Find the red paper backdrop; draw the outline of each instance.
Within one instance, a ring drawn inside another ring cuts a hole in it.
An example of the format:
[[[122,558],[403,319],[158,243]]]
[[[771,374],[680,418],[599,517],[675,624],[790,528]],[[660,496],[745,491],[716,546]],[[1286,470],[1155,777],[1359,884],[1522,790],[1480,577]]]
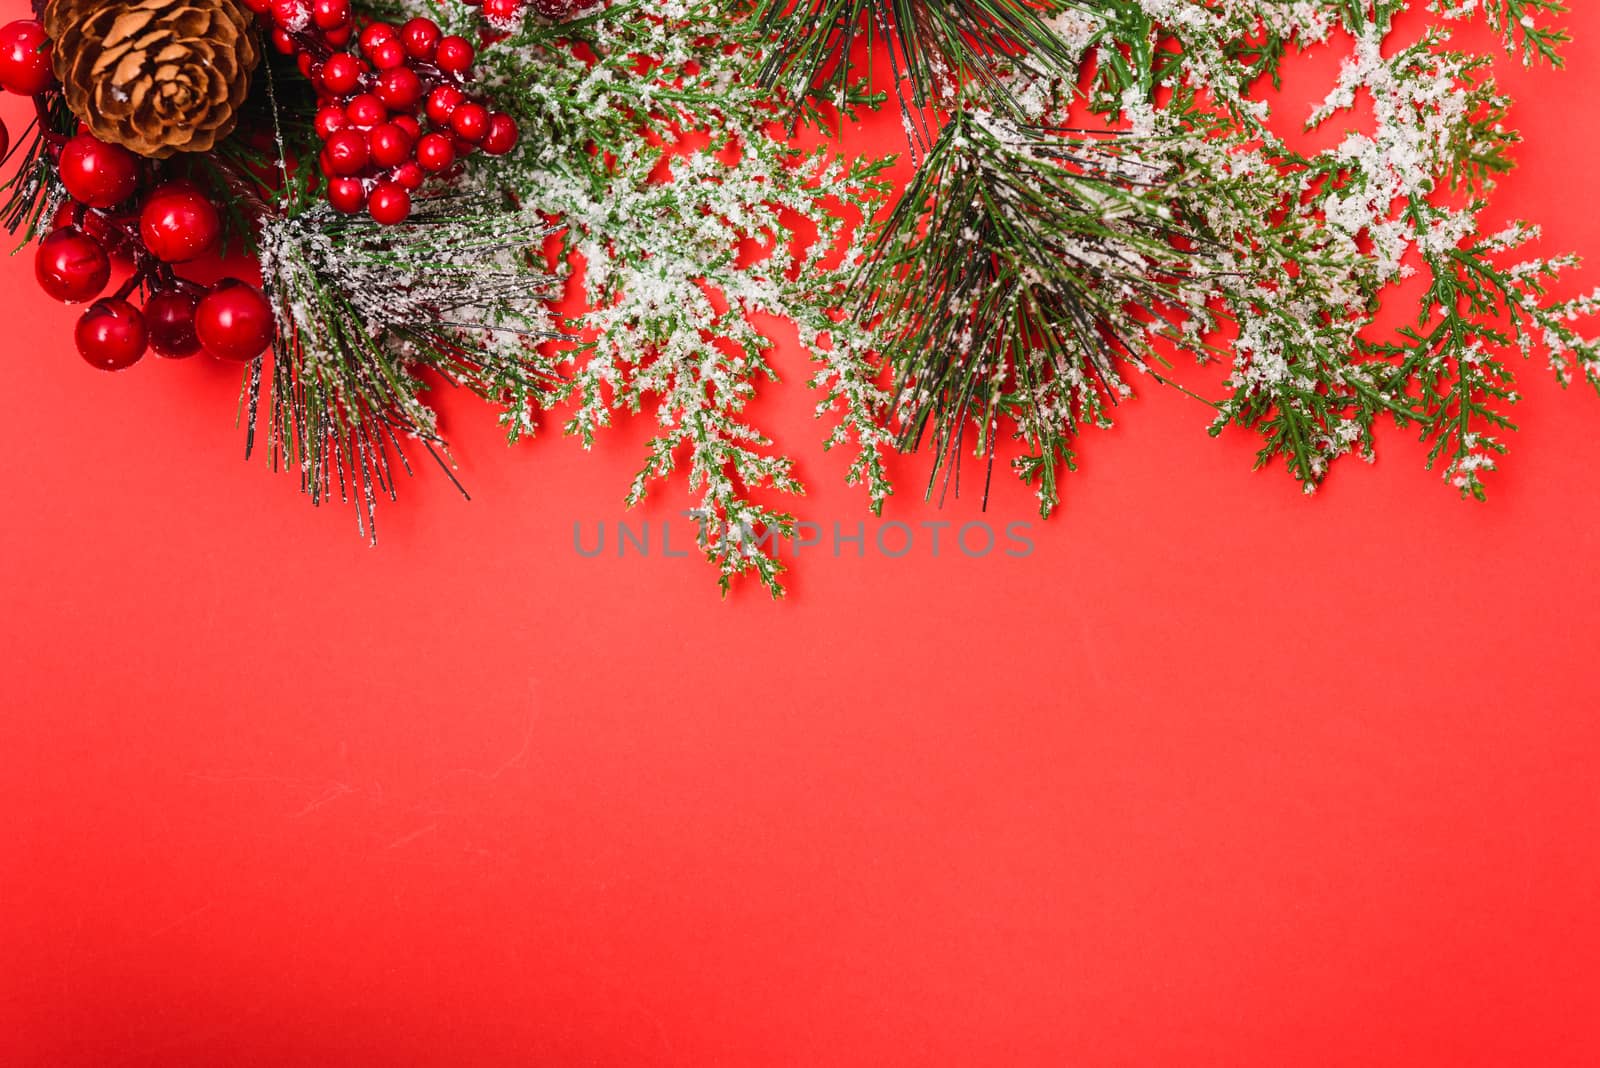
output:
[[[199,360],[97,374],[70,351],[72,313],[37,293],[26,255],[0,265],[6,328],[0,527],[0,1063],[11,1065],[333,1064],[746,1065],[1592,1065],[1600,1061],[1597,618],[1597,398],[1526,366],[1520,432],[1486,507],[1460,503],[1405,433],[1385,433],[1378,464],[1342,463],[1322,494],[1307,501],[1281,472],[1251,473],[1248,436],[1205,437],[1206,412],[1177,394],[1144,389],[1115,432],[1091,436],[1059,519],[1033,527],[1031,557],[809,555],[780,604],[747,586],[722,602],[698,560],[576,555],[572,524],[612,523],[650,427],[633,419],[587,454],[557,434],[507,450],[481,405],[453,395],[442,404],[474,500],[463,504],[436,472],[408,483],[368,549],[344,508],[309,509],[287,479],[240,462],[235,369]],[[1567,74],[1502,67],[1528,140],[1495,211],[1543,219],[1556,247],[1600,256],[1591,101],[1600,95],[1600,12],[1582,10]],[[840,456],[821,453],[803,357],[786,343],[775,361],[791,386],[764,389],[754,415],[800,457],[807,519],[851,528],[866,515]],[[979,519],[974,489],[941,511],[920,501],[912,462],[887,517],[908,522]],[[1000,479],[989,519],[1029,519],[1027,494]],[[1309,96],[1333,76],[1331,52],[1299,69],[1289,91]],[[632,518],[670,521],[687,500],[670,486]]]

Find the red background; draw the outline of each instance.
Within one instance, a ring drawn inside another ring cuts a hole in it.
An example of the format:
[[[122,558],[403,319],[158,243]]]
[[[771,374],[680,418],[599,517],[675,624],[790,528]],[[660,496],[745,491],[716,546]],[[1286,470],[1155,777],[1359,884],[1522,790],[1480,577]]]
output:
[[[46,301],[23,255],[0,264],[6,334],[0,478],[0,1061],[6,1064],[1077,1065],[1600,1064],[1596,629],[1600,574],[1596,397],[1560,391],[1537,360],[1525,367],[1521,433],[1485,507],[1460,503],[1405,433],[1385,433],[1377,465],[1346,462],[1310,501],[1281,472],[1251,473],[1248,436],[1205,437],[1206,412],[1177,394],[1144,390],[1113,433],[1091,436],[1059,519],[1034,527],[1032,557],[804,558],[783,604],[747,586],[723,602],[698,560],[582,559],[571,550],[572,522],[612,522],[650,427],[633,419],[587,455],[556,433],[510,450],[470,397],[442,399],[472,502],[435,474],[408,482],[370,550],[345,509],[306,507],[289,480],[240,461],[234,368],[149,360],[122,376],[92,372],[70,350],[71,311]],[[1541,218],[1551,241],[1600,261],[1594,133],[1585,102],[1600,98],[1600,12],[1584,9],[1566,74],[1502,66],[1528,140],[1494,213]],[[787,344],[754,415],[800,457],[806,519],[853,526],[865,512],[811,418],[804,357]],[[889,519],[976,519],[976,498],[924,506],[911,462]],[[990,519],[1029,518],[1026,493],[1001,484]],[[1333,76],[1329,52],[1295,75],[1308,95]],[[687,505],[672,486],[639,512],[658,522]]]

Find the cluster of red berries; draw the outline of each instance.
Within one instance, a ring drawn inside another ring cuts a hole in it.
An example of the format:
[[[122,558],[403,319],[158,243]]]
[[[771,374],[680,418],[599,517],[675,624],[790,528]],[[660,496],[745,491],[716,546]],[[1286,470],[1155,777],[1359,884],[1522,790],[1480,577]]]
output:
[[[261,354],[274,339],[275,321],[270,303],[256,287],[232,278],[209,287],[177,276],[173,266],[211,253],[221,241],[222,221],[216,205],[198,185],[183,179],[166,181],[142,192],[148,177],[145,162],[126,149],[82,132],[71,138],[45,133],[46,150],[55,158],[58,175],[71,200],[61,205],[35,253],[35,275],[43,291],[66,304],[93,302],[76,323],[75,340],[81,356],[92,365],[109,371],[129,367],[151,349],[163,356],[182,359],[203,350],[225,359],[250,360]],[[38,100],[55,86],[48,39],[38,21],[19,20],[0,27],[0,88]],[[111,296],[101,297],[111,280],[113,259],[132,265],[130,276]],[[0,157],[6,152],[7,133],[0,126]],[[142,290],[143,310],[129,299]]]
[[[183,358],[203,350],[225,359],[250,360],[266,349],[274,335],[274,316],[268,300],[256,287],[231,278],[209,287],[177,276],[172,265],[197,259],[215,250],[223,234],[219,209],[199,186],[184,179],[166,181],[136,198],[143,176],[143,162],[129,151],[80,132],[59,148],[58,171],[71,200],[57,211],[52,231],[38,244],[35,260],[36,279],[47,294],[68,304],[95,301],[78,321],[75,337],[80,354],[93,365],[113,371],[135,363],[148,348],[165,357]],[[110,282],[113,257],[131,262],[134,269],[125,284],[109,297],[97,300]],[[129,299],[142,285],[146,294],[142,313]]]
[[[473,45],[461,36],[445,36],[433,20],[418,17],[398,26],[374,20],[356,32],[349,0],[245,0],[262,16],[272,21],[271,37],[277,50],[296,57],[301,70],[319,93],[314,126],[323,143],[318,165],[327,179],[327,201],[338,211],[355,214],[364,210],[378,223],[391,226],[409,217],[412,195],[430,173],[446,172],[461,158],[478,149],[495,156],[510,152],[518,140],[518,128],[512,116],[494,110],[465,91],[476,55]]]

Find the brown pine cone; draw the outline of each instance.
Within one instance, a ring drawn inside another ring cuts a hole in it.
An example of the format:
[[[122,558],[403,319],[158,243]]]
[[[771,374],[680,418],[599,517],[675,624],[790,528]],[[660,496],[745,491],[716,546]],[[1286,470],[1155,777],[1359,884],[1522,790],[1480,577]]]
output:
[[[46,0],[43,13],[46,31],[54,41],[54,71],[62,84],[69,108],[101,140],[120,144],[141,155],[159,158],[178,152],[207,152],[233,129],[260,54],[252,13],[237,0]]]

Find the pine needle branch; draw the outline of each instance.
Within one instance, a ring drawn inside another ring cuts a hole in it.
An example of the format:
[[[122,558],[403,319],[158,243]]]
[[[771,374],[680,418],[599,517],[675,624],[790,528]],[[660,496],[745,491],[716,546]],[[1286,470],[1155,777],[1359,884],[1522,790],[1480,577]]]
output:
[[[924,146],[933,137],[930,108],[953,106],[963,87],[974,86],[997,108],[1015,112],[1010,74],[1023,73],[1036,78],[1072,78],[1078,56],[1050,26],[1046,17],[1062,7],[1094,8],[1093,3],[1039,3],[1032,0],[759,0],[754,21],[768,49],[759,77],[762,86],[781,89],[796,103],[814,95],[835,100],[843,108],[862,73],[853,65],[852,52],[863,38],[869,58],[886,43],[891,76],[910,135]]]
[[[404,444],[418,442],[449,474],[447,446],[424,399],[424,370],[502,406],[509,440],[533,431],[532,412],[553,402],[560,376],[536,347],[538,339],[555,337],[546,306],[556,281],[533,264],[548,227],[522,213],[477,199],[454,197],[419,201],[405,224],[384,227],[322,207],[265,222],[261,239],[263,278],[280,320],[268,387],[266,447],[273,468],[298,468],[303,489],[314,500],[356,500],[358,528],[375,539],[375,506],[378,495],[396,496],[395,467],[410,473]],[[259,360],[247,385],[250,417],[247,454],[254,445],[263,375]]]
[[[68,198],[61,184],[50,147],[61,143],[77,129],[77,120],[67,109],[60,92],[51,92],[37,99],[35,115],[0,163],[0,170],[10,171],[10,176],[0,187],[0,225],[13,235],[21,233],[23,246],[41,237],[53,209]]]
[[[993,461],[1000,421],[1011,418],[1033,452],[1015,463],[1026,480],[1040,482],[1041,511],[1047,515],[1059,501],[1058,468],[1074,466],[1072,442],[1082,424],[1108,425],[1110,409],[1131,390],[1121,375],[1124,364],[1146,372],[1158,360],[1149,342],[1167,330],[1166,314],[1185,301],[1183,281],[1195,273],[1204,236],[1174,217],[1167,173],[1139,157],[1130,138],[1077,136],[1009,126],[974,112],[961,112],[946,128],[896,210],[884,225],[863,274],[858,319],[877,319],[883,358],[892,367],[899,447],[909,450],[927,439],[934,453],[929,493],[942,470],[948,478],[969,432],[975,451]]]

